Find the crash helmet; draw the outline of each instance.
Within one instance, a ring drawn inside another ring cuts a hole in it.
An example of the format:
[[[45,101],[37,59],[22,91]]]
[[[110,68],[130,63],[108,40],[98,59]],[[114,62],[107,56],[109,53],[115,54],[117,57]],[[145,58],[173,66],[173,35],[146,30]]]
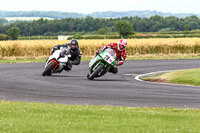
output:
[[[70,43],[72,48],[70,49],[74,50],[78,48],[78,40],[74,39],[72,39]]]
[[[118,49],[119,51],[123,51],[126,47],[127,45],[127,41],[126,40],[122,38],[122,39],[119,40],[118,45]]]

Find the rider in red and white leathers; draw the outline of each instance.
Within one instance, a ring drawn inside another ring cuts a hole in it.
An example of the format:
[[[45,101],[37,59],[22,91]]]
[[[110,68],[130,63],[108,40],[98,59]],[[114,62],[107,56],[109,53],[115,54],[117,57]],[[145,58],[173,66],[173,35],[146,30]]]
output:
[[[127,54],[126,49],[125,49],[127,45],[127,41],[124,39],[120,39],[118,43],[111,43],[105,46],[104,46],[96,52],[96,55],[100,54],[102,52],[107,48],[111,48],[115,51],[117,56],[116,58],[116,62],[114,66],[115,67],[110,68],[109,72],[111,72],[115,74],[118,72],[117,66],[123,65],[124,62],[126,58]]]

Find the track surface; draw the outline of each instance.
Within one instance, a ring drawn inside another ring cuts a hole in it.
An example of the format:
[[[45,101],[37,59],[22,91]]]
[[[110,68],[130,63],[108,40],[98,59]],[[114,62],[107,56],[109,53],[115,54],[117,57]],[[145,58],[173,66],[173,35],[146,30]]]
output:
[[[89,81],[86,77],[88,70],[88,62],[83,62],[78,66],[74,66],[71,72],[64,71],[59,74],[55,74],[50,77],[48,76],[45,77],[41,76],[45,63],[28,63],[6,64],[0,64],[0,100],[26,101],[37,102],[57,103],[72,104],[104,105],[121,106],[148,107],[165,107],[188,108],[200,108],[200,87],[158,84],[145,82],[140,82],[135,80],[134,77],[141,74],[158,71],[183,69],[190,68],[196,68],[200,66],[200,60],[150,60],[146,61],[126,61],[124,65],[119,68],[119,73],[114,75],[110,73],[93,81]],[[125,75],[127,74],[133,74],[131,75]]]

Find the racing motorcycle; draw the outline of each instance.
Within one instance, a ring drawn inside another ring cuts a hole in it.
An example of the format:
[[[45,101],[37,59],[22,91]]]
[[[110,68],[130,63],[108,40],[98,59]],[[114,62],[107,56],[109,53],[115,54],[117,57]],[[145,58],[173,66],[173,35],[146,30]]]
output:
[[[93,80],[96,77],[100,77],[107,73],[110,68],[115,65],[116,57],[116,53],[113,49],[109,48],[106,49],[101,53],[92,59],[91,60],[89,64],[89,74],[88,72],[87,77],[89,80]]]
[[[45,75],[51,76],[53,72],[54,73],[56,73],[60,72],[58,73],[62,72],[63,68],[67,66],[66,65],[69,60],[68,58],[71,57],[70,52],[71,47],[61,47],[60,50],[56,50],[47,60],[45,66],[45,68],[42,74],[42,76],[47,76]]]

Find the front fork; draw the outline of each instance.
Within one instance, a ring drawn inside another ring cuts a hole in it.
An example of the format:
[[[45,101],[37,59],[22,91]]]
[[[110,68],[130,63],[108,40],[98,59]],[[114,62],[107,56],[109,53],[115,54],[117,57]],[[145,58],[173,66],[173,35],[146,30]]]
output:
[[[54,60],[52,60],[48,63],[47,67],[53,62],[57,63],[56,64],[52,70],[53,71],[59,66],[57,61],[53,59]]]
[[[103,69],[104,72],[106,68],[107,69],[109,69],[108,64],[104,64],[103,62],[99,61],[98,61],[95,66],[91,69],[90,68],[90,73],[88,74],[91,74],[100,64],[104,66],[105,69]],[[103,71],[101,71],[99,76],[106,74],[101,72]],[[106,70],[106,71],[107,71],[108,70]]]

